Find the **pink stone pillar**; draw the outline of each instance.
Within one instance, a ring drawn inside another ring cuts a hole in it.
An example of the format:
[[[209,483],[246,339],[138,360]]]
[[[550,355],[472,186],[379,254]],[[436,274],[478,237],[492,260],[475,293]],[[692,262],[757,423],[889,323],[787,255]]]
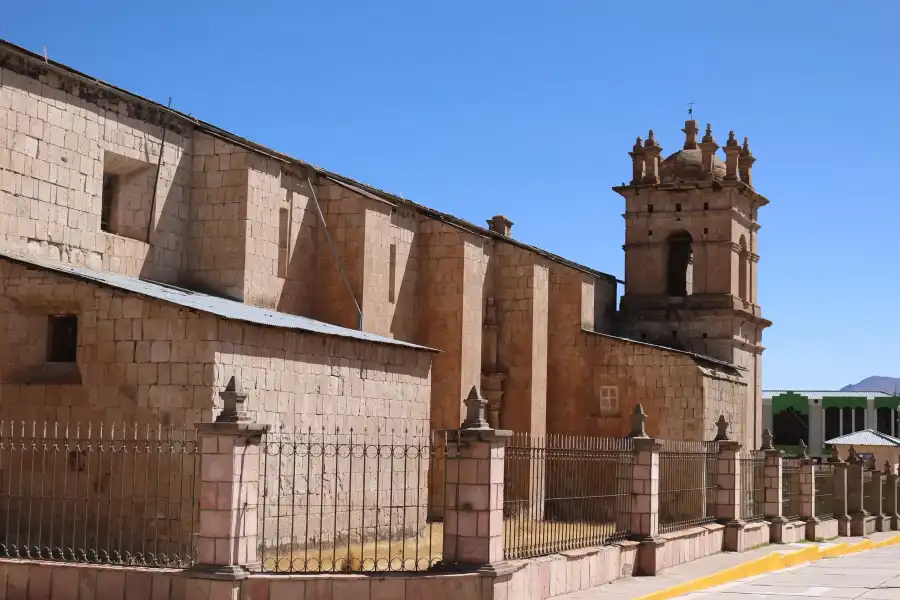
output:
[[[782,452],[776,449],[769,449],[764,451],[765,460],[763,489],[764,499],[764,514],[771,524],[770,531],[770,540],[777,543],[784,542],[784,529],[788,520],[783,513],[783,500],[784,496],[783,481],[783,463]]]
[[[715,511],[716,518],[726,525],[724,545],[724,551],[743,551],[743,542],[745,522],[741,519],[741,472],[740,451],[742,446],[740,442],[729,440],[719,441],[719,451],[716,465],[717,491],[717,497]]]
[[[445,481],[445,498],[443,552],[443,563],[480,567],[487,571],[498,571],[497,566],[504,560],[503,515],[505,447],[512,432],[491,429],[484,417],[486,404],[474,387],[466,400],[467,416],[460,429],[446,431],[447,441]]]
[[[632,538],[640,542],[637,553],[637,575],[656,575],[661,569],[661,554],[666,541],[659,534],[660,453],[661,445],[659,441],[648,436],[646,432],[646,417],[641,404],[636,404],[632,418],[632,430],[629,436],[633,441],[634,453],[631,474],[631,491],[629,528]]]
[[[889,521],[890,529],[896,531],[900,526],[900,514],[898,514],[898,476],[891,464],[886,462],[885,467],[886,478],[885,485],[887,486],[886,501],[884,512]]]
[[[715,511],[716,519],[722,522],[739,522],[741,518],[741,502],[740,493],[741,477],[739,456],[742,445],[738,441],[727,440],[719,442],[719,450],[716,465],[717,493]]]
[[[861,536],[865,535],[865,524],[869,515],[864,505],[864,477],[866,466],[863,460],[859,458],[854,448],[851,446],[849,452],[847,475],[847,508],[850,518],[850,535]]]
[[[881,532],[889,530],[889,521],[885,514],[883,503],[883,489],[886,475],[880,471],[873,469],[871,473],[873,484],[873,489],[871,501],[871,505],[868,509],[875,518],[875,525],[876,531]]]
[[[779,519],[783,520],[783,463],[781,450],[766,450],[764,455],[765,457],[764,472],[764,513],[768,519],[774,522]]]
[[[258,569],[260,562],[257,537],[260,469],[260,441],[268,426],[253,423],[242,409],[247,397],[236,390],[233,376],[225,390],[219,394],[224,403],[224,409],[215,422],[198,424],[198,430],[201,452],[201,464],[199,486],[199,531],[196,535],[197,554],[194,565],[189,572],[190,577],[213,579],[243,579],[249,571]]]
[[[742,444],[729,438],[729,424],[722,414],[716,423],[717,433],[714,441],[718,442],[718,454],[716,462],[716,481],[717,487],[716,502],[714,513],[718,521],[726,525],[723,549],[727,551],[742,551],[744,547],[744,533],[745,523],[742,519],[742,488],[740,452]],[[771,445],[771,435],[766,429],[762,450],[775,450]]]
[[[838,521],[838,530],[840,536],[850,536],[850,523],[848,493],[848,464],[840,459],[835,448],[833,465],[834,467],[834,496],[833,500],[834,512],[834,516]]]

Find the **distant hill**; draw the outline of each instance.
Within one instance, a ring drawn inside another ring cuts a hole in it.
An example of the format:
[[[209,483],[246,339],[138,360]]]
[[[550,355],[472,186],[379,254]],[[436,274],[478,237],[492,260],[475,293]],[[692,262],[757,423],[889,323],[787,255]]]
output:
[[[870,376],[855,384],[848,385],[842,388],[841,391],[879,391],[890,394],[894,394],[900,392],[900,378],[881,376]]]

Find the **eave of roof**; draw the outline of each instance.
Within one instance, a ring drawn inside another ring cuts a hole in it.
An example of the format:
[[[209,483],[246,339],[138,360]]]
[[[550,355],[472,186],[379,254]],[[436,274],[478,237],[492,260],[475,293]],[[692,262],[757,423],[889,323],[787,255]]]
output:
[[[4,259],[26,266],[53,272],[62,276],[158,300],[225,319],[319,335],[337,337],[355,341],[374,343],[409,349],[438,352],[434,349],[361,331],[340,327],[305,317],[270,310],[157,282],[149,281],[134,277],[93,270],[85,267],[32,258],[0,251],[0,259]]]
[[[208,134],[282,162],[296,165],[312,170],[336,183],[342,182],[366,190],[371,194],[389,196],[391,203],[405,204],[446,223],[532,251],[550,260],[594,276],[624,283],[613,275],[595,270],[564,258],[542,249],[528,245],[471,223],[457,217],[430,208],[343,175],[335,173],[272,149],[184,113],[88,75],[62,63],[47,59],[40,55],[6,40],[0,39],[0,47],[22,55],[59,74],[79,79],[86,83],[103,87],[127,99],[146,104],[157,110],[173,116]]]
[[[793,394],[805,396],[811,399],[821,399],[824,397],[863,397],[869,398],[894,397],[889,394],[879,391],[863,391],[859,390],[855,391],[825,390],[763,390],[762,395],[763,399],[770,399],[782,394]]]
[[[827,445],[848,445],[871,446],[889,446],[900,447],[900,439],[894,437],[871,429],[866,429],[834,438],[823,442]]]

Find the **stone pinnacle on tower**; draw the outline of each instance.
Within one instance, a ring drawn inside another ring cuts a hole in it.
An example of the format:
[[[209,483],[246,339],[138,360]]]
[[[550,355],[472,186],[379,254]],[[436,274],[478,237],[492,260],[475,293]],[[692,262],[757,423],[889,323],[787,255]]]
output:
[[[740,180],[752,188],[752,167],[756,160],[751,151],[749,145],[749,140],[745,136],[739,159],[739,164]]]
[[[701,149],[701,166],[703,177],[710,179],[714,177],[713,164],[715,154],[719,147],[712,135],[711,124],[707,123],[706,131],[699,145]]]
[[[685,135],[685,142],[683,148],[685,150],[695,149],[698,148],[697,137],[699,130],[697,126],[697,121],[693,120],[685,120],[685,127],[681,130]]]
[[[726,155],[726,171],[725,180],[736,181],[739,179],[738,170],[739,156],[741,153],[741,148],[735,137],[733,129],[729,134],[724,151]]]
[[[660,184],[659,172],[660,162],[660,156],[662,149],[655,139],[654,131],[651,129],[648,134],[648,138],[644,143],[644,166],[645,174],[643,180],[644,183],[653,184]]]
[[[645,174],[645,166],[643,144],[641,136],[637,136],[636,141],[629,155],[631,156],[633,165],[633,174],[631,184],[634,185],[639,184],[643,181]]]

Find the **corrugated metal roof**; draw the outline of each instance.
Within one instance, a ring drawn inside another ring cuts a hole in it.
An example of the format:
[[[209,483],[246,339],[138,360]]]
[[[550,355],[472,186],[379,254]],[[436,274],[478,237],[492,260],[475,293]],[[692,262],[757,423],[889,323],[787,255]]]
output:
[[[856,432],[837,437],[826,441],[825,444],[864,446],[900,446],[900,439],[891,436],[871,429],[867,429]]]
[[[867,398],[892,397],[890,394],[878,391],[834,391],[820,390],[816,391],[808,390],[765,390],[762,392],[764,400],[769,400],[778,395],[785,394],[792,394],[801,395],[811,399],[817,399],[821,400],[824,397],[863,397]]]
[[[317,334],[423,350],[436,351],[430,348],[386,337],[333,325],[308,318],[248,305],[240,302],[133,277],[94,270],[85,267],[32,258],[0,251],[0,256],[19,263],[52,271],[70,277],[171,303],[224,318],[259,325],[302,331]]]

